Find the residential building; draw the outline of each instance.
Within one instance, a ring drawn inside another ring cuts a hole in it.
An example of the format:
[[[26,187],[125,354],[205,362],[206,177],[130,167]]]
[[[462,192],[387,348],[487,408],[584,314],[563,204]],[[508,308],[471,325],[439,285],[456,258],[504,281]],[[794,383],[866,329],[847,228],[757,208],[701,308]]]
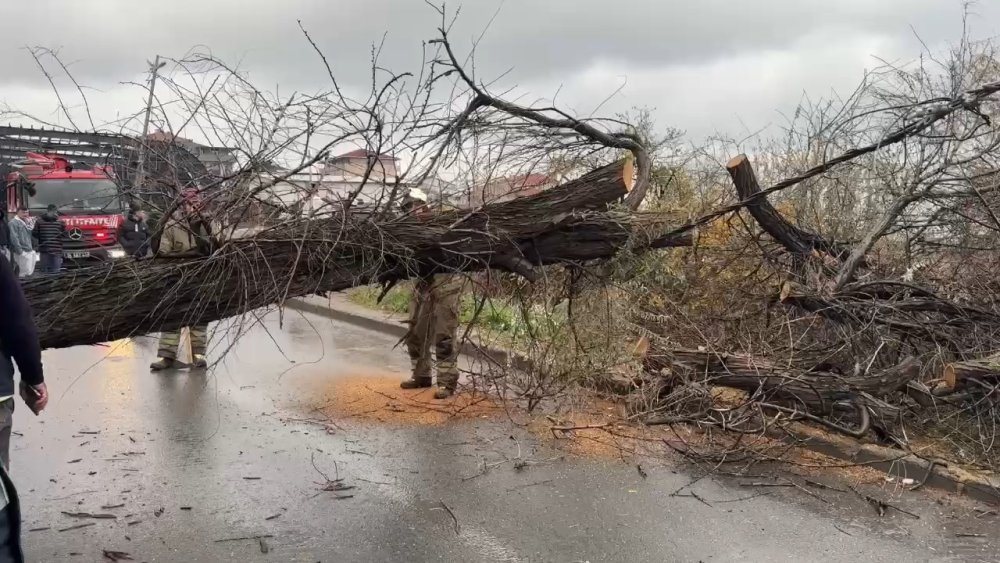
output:
[[[189,139],[183,138],[162,130],[158,130],[146,136],[149,140],[173,143],[185,149],[198,159],[205,167],[209,175],[219,178],[223,178],[232,174],[236,168],[237,162],[233,149],[225,147],[215,147],[201,144]]]
[[[331,158],[325,162],[325,173],[335,176],[363,178],[371,166],[371,171],[367,176],[380,180],[386,179],[393,181],[397,175],[397,167],[398,159],[389,155],[379,154],[363,149],[358,149]]]

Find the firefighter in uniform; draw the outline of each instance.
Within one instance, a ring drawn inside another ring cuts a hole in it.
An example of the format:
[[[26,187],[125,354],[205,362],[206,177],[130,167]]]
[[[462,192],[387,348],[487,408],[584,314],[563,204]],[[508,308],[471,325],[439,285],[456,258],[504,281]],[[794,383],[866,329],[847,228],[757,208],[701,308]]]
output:
[[[444,399],[453,396],[459,380],[457,334],[459,326],[459,309],[464,286],[461,276],[449,274],[437,274],[430,278],[416,280],[409,310],[408,331],[404,338],[411,365],[412,374],[410,379],[403,381],[400,386],[403,390],[432,387],[432,366],[430,349],[433,344],[437,375],[437,389],[434,395],[435,399]],[[407,213],[421,214],[427,212],[427,196],[422,190],[412,189],[404,199],[403,208]]]
[[[185,258],[211,255],[211,232],[207,222],[197,213],[201,202],[196,188],[188,188],[183,191],[180,209],[168,220],[161,237],[152,241],[152,250],[155,256]],[[181,335],[181,329],[162,332],[159,341],[158,360],[149,367],[155,371],[172,368],[176,364]],[[190,346],[192,357],[191,368],[207,368],[206,354],[208,340],[207,323],[187,327],[190,338]]]

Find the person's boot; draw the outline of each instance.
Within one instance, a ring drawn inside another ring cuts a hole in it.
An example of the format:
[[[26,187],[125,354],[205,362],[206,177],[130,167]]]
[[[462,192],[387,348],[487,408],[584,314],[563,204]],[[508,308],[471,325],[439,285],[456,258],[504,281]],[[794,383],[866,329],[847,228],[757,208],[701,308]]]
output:
[[[194,354],[192,363],[190,367],[197,369],[203,369],[208,367],[207,359],[204,355],[200,354]]]
[[[432,386],[432,379],[429,377],[411,377],[411,378],[400,383],[400,389],[410,389],[427,388]]]
[[[455,388],[447,386],[439,386],[436,390],[434,394],[434,398],[441,400],[449,398],[453,396],[455,392]]]
[[[159,371],[168,369],[173,368],[176,362],[174,358],[161,357],[150,365],[150,369],[154,371]]]

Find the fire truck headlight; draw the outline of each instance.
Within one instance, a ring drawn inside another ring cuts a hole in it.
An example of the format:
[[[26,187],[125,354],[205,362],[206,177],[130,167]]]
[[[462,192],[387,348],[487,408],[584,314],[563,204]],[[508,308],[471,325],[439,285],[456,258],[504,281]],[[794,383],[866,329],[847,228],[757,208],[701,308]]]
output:
[[[112,249],[108,251],[109,258],[116,259],[124,258],[126,255],[125,251],[121,249]]]

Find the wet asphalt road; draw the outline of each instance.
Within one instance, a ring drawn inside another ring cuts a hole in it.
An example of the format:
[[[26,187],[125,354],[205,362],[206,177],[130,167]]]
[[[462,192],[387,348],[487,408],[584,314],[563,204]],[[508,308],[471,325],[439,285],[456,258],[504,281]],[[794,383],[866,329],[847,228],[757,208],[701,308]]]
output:
[[[389,428],[344,420],[333,435],[312,424],[287,420],[303,417],[303,393],[327,378],[361,372],[406,371],[403,352],[391,349],[396,339],[316,317],[289,312],[282,328],[274,315],[247,332],[211,372],[151,374],[146,367],[155,354],[155,339],[46,352],[45,363],[53,401],[42,417],[34,418],[22,404],[14,418],[13,472],[24,502],[26,548],[30,561],[102,561],[102,549],[127,552],[137,561],[323,561],[991,561],[1000,557],[992,537],[955,539],[955,532],[975,523],[966,503],[916,496],[907,506],[922,516],[920,520],[894,513],[880,519],[862,501],[837,499],[831,505],[786,488],[744,501],[755,492],[706,477],[691,487],[701,498],[669,496],[694,478],[690,470],[648,465],[649,478],[640,478],[634,466],[612,461],[568,458],[517,471],[508,463],[472,480],[483,462],[493,463],[515,455],[513,434],[528,457],[541,461],[558,456],[530,436],[497,422],[461,421],[438,427]],[[323,480],[316,468],[352,487],[349,499],[334,500],[335,493],[318,491]],[[78,519],[62,512],[108,513],[116,519]],[[267,534],[265,554],[258,540],[216,541]]]

